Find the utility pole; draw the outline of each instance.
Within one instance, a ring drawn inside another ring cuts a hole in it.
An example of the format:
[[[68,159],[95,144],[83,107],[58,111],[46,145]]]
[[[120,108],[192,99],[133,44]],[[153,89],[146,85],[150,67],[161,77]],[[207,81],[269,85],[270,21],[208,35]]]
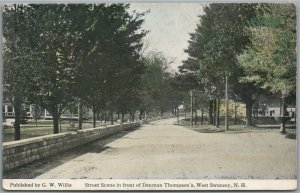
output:
[[[228,78],[226,73],[225,88],[225,131],[228,131]]]
[[[192,90],[190,91],[191,95],[191,111],[190,122],[190,126],[193,127],[193,91]]]
[[[194,124],[196,127],[197,121],[197,108],[196,103],[197,105],[196,101],[196,97],[194,95],[194,102],[195,106],[194,104],[195,108],[194,106],[195,111]]]
[[[81,99],[79,100],[78,111],[78,130],[82,130],[82,126],[83,114],[83,107]]]

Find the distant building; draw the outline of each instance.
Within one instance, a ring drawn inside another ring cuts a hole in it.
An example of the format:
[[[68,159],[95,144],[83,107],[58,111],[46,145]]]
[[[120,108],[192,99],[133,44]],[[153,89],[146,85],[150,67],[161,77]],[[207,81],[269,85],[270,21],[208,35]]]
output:
[[[45,109],[41,108],[40,107],[38,112],[34,112],[34,105],[30,105],[25,108],[26,119],[33,119],[35,113],[38,113],[37,117],[39,118],[37,119],[52,119],[52,115]],[[3,103],[2,108],[2,112],[3,120],[8,119],[14,118],[15,117],[15,113],[14,108],[11,102],[7,100],[4,100]],[[65,113],[61,115],[61,119],[78,119],[78,114],[71,113],[68,111],[65,112]]]
[[[280,98],[276,97],[266,96],[260,96],[257,101],[253,106],[253,116],[260,117],[272,117],[281,116],[280,113],[281,107],[281,102]],[[292,105],[288,105],[286,108],[286,116],[293,117],[294,119],[296,111],[296,107]]]
[[[259,97],[256,102],[253,106],[252,113],[254,121],[257,124],[273,124],[277,123],[275,119],[275,117],[277,117],[281,116],[281,101],[279,97],[277,96],[262,96],[264,95],[260,96]],[[286,112],[285,116],[291,117],[290,123],[295,123],[296,121],[296,109],[295,105],[287,105],[286,108]]]

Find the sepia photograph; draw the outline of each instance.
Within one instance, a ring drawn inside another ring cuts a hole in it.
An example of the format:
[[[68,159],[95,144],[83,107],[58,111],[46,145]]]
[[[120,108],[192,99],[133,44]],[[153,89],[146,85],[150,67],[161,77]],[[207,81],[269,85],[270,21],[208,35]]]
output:
[[[131,3],[102,2],[96,3],[2,3],[2,122],[2,189],[12,191],[60,191],[69,190],[92,191],[192,191],[215,190],[297,190],[297,143],[296,118],[297,32],[296,28],[298,4],[286,1],[279,3],[207,3],[196,2],[190,3]]]

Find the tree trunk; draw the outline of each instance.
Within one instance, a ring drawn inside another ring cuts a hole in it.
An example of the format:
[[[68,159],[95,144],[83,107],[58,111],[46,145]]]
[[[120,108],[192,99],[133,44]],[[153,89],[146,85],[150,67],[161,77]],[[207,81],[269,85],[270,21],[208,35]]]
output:
[[[20,140],[21,136],[20,130],[21,114],[21,104],[19,100],[17,99],[16,98],[14,105],[15,117],[15,121],[14,126],[15,130],[14,137],[15,135],[15,140]]]
[[[96,128],[96,108],[94,105],[92,109],[93,113],[93,128]]]
[[[60,133],[59,132],[59,117],[57,115],[53,115],[53,120],[54,134]]]
[[[190,122],[190,126],[193,127],[193,110],[194,106],[193,101],[193,93],[191,90],[191,109]]]
[[[160,116],[163,117],[163,111],[161,109],[160,114]]]
[[[122,111],[121,116],[121,123],[125,122],[124,121],[124,113]]]
[[[107,120],[106,113],[106,108],[104,111],[104,119],[105,125]]]
[[[48,111],[51,113],[53,120],[53,133],[55,134],[59,133],[59,123],[60,115],[58,109],[56,105],[54,105],[51,109],[51,111]]]
[[[255,118],[256,122],[256,125],[259,124],[258,120],[259,108],[258,110],[259,106],[259,103],[257,101],[256,112],[256,116],[255,114],[256,120]]]
[[[216,127],[219,128],[220,120],[220,100],[218,99],[216,99]]]
[[[234,124],[237,125],[237,105],[235,100],[234,102],[235,106],[234,115]]]
[[[60,118],[58,118],[59,128],[59,132],[63,132],[62,131],[61,121]]]
[[[195,116],[194,125],[197,125],[197,109],[195,109]]]
[[[135,112],[133,112],[132,115],[132,122],[134,122],[135,118]]]
[[[133,119],[133,114],[134,113],[130,112],[130,119],[129,117],[130,121],[131,123]]]
[[[38,112],[37,109],[37,105],[34,105],[34,118],[36,125],[37,128],[38,124],[38,115],[37,117]]]
[[[252,117],[252,111],[253,101],[250,99],[246,101],[246,125],[249,126],[253,126]]]
[[[212,114],[213,108],[213,100],[210,100],[209,103],[209,124],[212,125],[213,123],[213,112]]]
[[[142,120],[143,111],[141,109],[139,112],[139,120]]]
[[[213,125],[217,126],[216,125],[216,113],[217,109],[216,100],[215,98],[213,101]]]
[[[177,121],[179,126],[179,112],[178,114],[179,110],[177,106]]]
[[[78,112],[78,129],[81,130],[82,130],[82,126],[83,114],[83,106],[81,100],[79,101]]]
[[[195,94],[193,98],[194,108],[194,115],[195,113],[194,125],[197,125],[197,104],[196,106],[197,103]]]
[[[228,103],[229,103],[228,98],[228,77],[226,73],[225,80],[225,131],[228,131],[229,127],[228,120],[228,108],[229,110]]]
[[[204,111],[205,110],[201,109],[201,125],[205,124],[204,123],[203,118]]]
[[[110,115],[111,121],[111,125],[115,124],[114,123],[113,118],[113,113],[112,109]]]
[[[285,120],[285,114],[286,110],[285,101],[285,97],[282,97],[281,100],[280,114],[280,118],[281,116],[282,118],[280,129],[280,133],[284,133],[282,134],[286,133]]]

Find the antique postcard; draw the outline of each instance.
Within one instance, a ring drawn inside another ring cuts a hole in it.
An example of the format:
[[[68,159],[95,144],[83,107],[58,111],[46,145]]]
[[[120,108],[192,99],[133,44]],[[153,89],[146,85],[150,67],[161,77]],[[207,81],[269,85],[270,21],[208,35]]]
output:
[[[211,3],[207,2],[179,3],[94,3],[19,3],[2,3],[2,113],[2,189],[13,191],[76,191],[184,191],[225,190],[229,191],[262,190],[297,190],[297,154],[296,119],[298,112],[296,108],[297,36],[296,23],[298,4],[290,2],[272,3]]]

